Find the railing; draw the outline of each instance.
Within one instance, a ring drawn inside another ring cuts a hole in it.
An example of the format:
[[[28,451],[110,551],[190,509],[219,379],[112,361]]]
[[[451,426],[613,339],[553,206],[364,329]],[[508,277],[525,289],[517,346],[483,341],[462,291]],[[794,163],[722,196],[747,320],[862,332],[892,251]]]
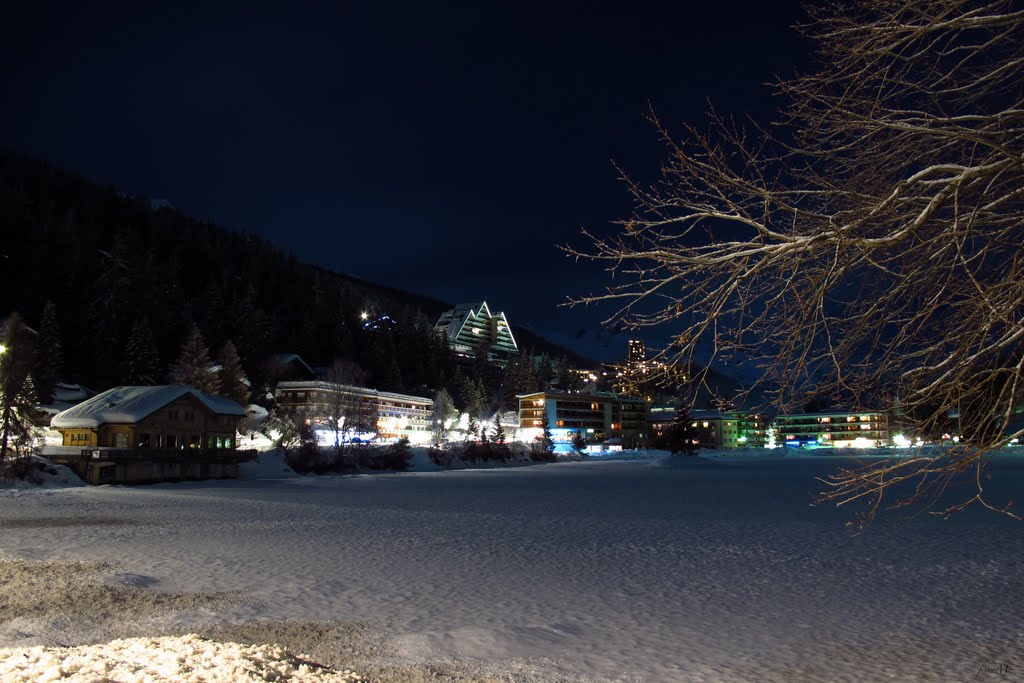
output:
[[[259,452],[255,450],[210,449],[194,448],[182,449],[148,448],[127,449],[113,448],[91,448],[82,450],[80,456],[64,456],[69,460],[79,460],[130,462],[158,462],[233,464],[255,460]]]

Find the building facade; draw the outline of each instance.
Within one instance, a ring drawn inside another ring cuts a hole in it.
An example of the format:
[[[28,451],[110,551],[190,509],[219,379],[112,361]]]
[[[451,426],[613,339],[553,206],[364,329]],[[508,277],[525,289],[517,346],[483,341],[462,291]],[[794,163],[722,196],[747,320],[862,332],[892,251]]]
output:
[[[434,328],[444,334],[449,346],[458,357],[466,359],[476,358],[480,349],[486,345],[488,349],[488,359],[503,364],[507,358],[518,351],[518,347],[504,313],[500,312],[492,313],[486,302],[460,304],[441,315]]]
[[[880,447],[892,445],[887,413],[877,412],[825,411],[782,415],[778,416],[773,424],[776,430],[778,443],[795,447],[806,446],[829,447]]]
[[[766,440],[766,424],[763,414],[735,411],[722,412],[715,410],[695,410],[690,413],[691,425],[696,431],[702,447],[712,449],[729,449],[753,447],[764,447]]]
[[[306,414],[313,421],[326,425],[327,413],[336,412],[342,417],[347,417],[349,424],[358,424],[358,430],[375,432],[377,437],[388,440],[407,438],[412,444],[428,443],[431,439],[433,400],[429,398],[320,381],[291,381],[278,383],[275,392],[276,399],[281,406]]]
[[[570,443],[576,434],[581,434],[588,443],[606,442],[619,440],[624,448],[634,448],[642,445],[648,436],[648,404],[641,399],[619,397],[612,394],[585,394],[548,391],[519,395],[520,430],[526,441],[531,434],[543,429],[545,415],[555,443]]]

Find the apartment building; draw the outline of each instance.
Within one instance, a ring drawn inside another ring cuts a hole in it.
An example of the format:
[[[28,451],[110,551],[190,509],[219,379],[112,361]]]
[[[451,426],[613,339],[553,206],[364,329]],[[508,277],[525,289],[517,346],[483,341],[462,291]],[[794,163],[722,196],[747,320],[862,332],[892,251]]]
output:
[[[519,395],[520,430],[524,440],[529,440],[529,435],[542,429],[546,415],[549,429],[556,443],[569,443],[577,433],[591,443],[619,440],[624,448],[633,448],[641,445],[648,436],[648,404],[642,399],[627,398],[605,393],[589,394],[549,391]]]
[[[428,443],[431,437],[433,401],[429,398],[375,390],[377,389],[337,384],[323,381],[288,381],[278,383],[275,393],[276,399],[281,406],[306,413],[313,420],[322,421],[325,406],[334,406],[336,411],[348,415],[347,420],[350,424],[358,424],[357,428],[375,432],[379,438],[392,440],[404,437],[409,439],[411,443]]]
[[[888,418],[884,412],[862,411],[821,411],[778,416],[773,424],[776,430],[778,442],[791,446],[874,447],[888,446],[892,444]]]

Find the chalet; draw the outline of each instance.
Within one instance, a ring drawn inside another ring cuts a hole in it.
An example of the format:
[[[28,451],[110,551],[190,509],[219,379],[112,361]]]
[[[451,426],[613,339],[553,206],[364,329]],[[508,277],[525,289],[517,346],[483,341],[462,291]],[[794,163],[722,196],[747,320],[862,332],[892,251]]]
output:
[[[229,399],[204,393],[185,386],[142,386],[111,389],[55,415],[50,426],[61,434],[63,447],[47,454],[51,460],[68,466],[89,483],[123,483],[130,484],[237,477],[239,462],[250,459],[251,455],[236,451],[236,427],[244,412],[240,405]]]
[[[115,387],[53,416],[51,426],[62,434],[62,445],[82,448],[157,449],[173,450],[196,449],[229,450],[234,448],[237,423],[245,415],[242,406],[227,398],[206,394],[190,387],[168,385],[164,386]]]

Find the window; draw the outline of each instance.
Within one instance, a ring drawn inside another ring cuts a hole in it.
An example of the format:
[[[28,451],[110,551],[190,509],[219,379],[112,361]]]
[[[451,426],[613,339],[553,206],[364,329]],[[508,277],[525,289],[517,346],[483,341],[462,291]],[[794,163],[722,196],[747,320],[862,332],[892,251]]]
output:
[[[173,449],[177,447],[177,440],[176,435],[172,434],[166,434],[166,444],[167,448]]]
[[[140,433],[138,441],[138,447],[143,448],[150,448],[150,434],[146,433]]]
[[[216,437],[212,435],[211,434],[208,438],[208,448],[213,450],[216,446],[217,448],[216,441]]]
[[[199,435],[195,434],[191,435],[190,448],[200,448],[202,444],[201,439]]]
[[[114,446],[118,448],[128,448],[128,433],[124,432],[117,432],[114,436]]]

